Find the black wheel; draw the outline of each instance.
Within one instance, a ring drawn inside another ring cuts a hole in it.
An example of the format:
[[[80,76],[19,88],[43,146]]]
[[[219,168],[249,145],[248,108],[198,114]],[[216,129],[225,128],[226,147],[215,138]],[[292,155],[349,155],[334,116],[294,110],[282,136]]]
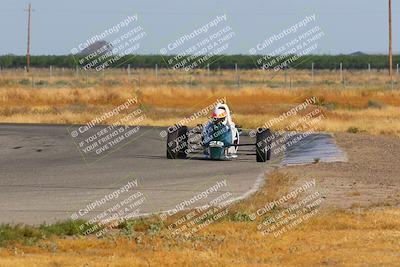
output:
[[[237,131],[234,138],[233,143],[234,144],[239,144],[239,131]],[[234,146],[237,153],[238,147],[238,146]]]
[[[175,127],[178,128],[173,131],[172,132],[168,131],[167,140],[167,151],[166,151],[168,160],[169,159],[184,158],[188,157],[186,151],[188,147],[188,138],[187,134],[188,130],[187,126],[182,126],[180,127]]]
[[[259,128],[257,131],[256,136],[256,158],[257,162],[264,162],[271,159],[271,152],[270,141],[268,140],[271,135],[271,131],[268,129],[263,128]]]
[[[267,135],[267,147],[266,149],[267,153],[266,151],[267,160],[270,160],[271,158],[271,151],[272,147],[271,146],[272,134],[270,130],[271,129],[266,129]]]
[[[182,126],[178,129],[179,135],[178,133],[178,138],[180,138],[179,144],[180,148],[178,152],[178,158],[179,158],[183,159],[187,157],[188,143],[188,127],[186,126]]]

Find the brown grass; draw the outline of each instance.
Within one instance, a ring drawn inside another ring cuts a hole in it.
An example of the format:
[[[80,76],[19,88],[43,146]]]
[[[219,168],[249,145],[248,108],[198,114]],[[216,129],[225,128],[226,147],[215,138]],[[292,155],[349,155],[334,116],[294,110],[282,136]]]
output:
[[[383,73],[374,73],[371,77],[361,72],[351,73],[350,77],[355,77],[354,82],[345,88],[339,84],[327,84],[322,81],[336,77],[334,72],[326,71],[319,73],[314,85],[298,85],[290,89],[281,85],[277,88],[266,81],[280,84],[282,77],[281,73],[270,73],[265,75],[259,71],[240,71],[242,83],[240,88],[228,82],[234,80],[234,71],[220,71],[208,76],[200,70],[192,74],[192,85],[188,86],[186,79],[187,73],[174,72],[166,70],[161,71],[157,79],[151,70],[137,70],[129,80],[124,72],[111,69],[105,78],[98,74],[91,74],[86,78],[82,72],[78,78],[65,71],[50,79],[43,70],[36,70],[33,75],[24,77],[23,73],[3,71],[0,80],[0,122],[35,123],[84,123],[122,103],[132,96],[138,96],[147,118],[142,124],[166,126],[173,124],[197,111],[218,99],[225,97],[233,112],[237,123],[248,128],[259,127],[274,117],[278,116],[310,97],[316,96],[319,102],[310,109],[321,108],[326,118],[316,126],[316,130],[339,132],[367,132],[373,134],[383,134],[400,135],[400,90],[382,89],[387,87]],[[291,71],[290,76],[307,82],[309,73],[304,71]],[[292,121],[299,118],[304,112],[275,126],[275,130],[284,128]],[[202,118],[192,122],[192,125],[203,122],[208,118]],[[367,85],[370,79],[382,84]],[[35,85],[32,87],[32,76]]]
[[[382,210],[356,211],[322,210],[310,220],[304,222],[278,237],[268,236],[264,237],[257,231],[255,222],[237,222],[226,220],[214,223],[197,233],[195,237],[189,240],[170,237],[165,229],[157,234],[149,234],[139,227],[132,237],[122,237],[118,234],[110,235],[102,239],[91,238],[55,239],[43,242],[38,246],[28,247],[18,245],[14,247],[0,250],[0,266],[140,266],[251,266],[255,265],[270,266],[318,266],[323,265],[356,266],[374,265],[397,266],[400,248],[400,211],[390,208]],[[275,173],[269,176],[267,185],[256,195],[250,199],[233,207],[232,211],[249,211],[261,206],[288,191],[297,179],[284,173]]]
[[[284,76],[279,73],[262,73],[258,71],[241,71],[241,87],[237,88],[234,82],[234,71],[215,72],[209,78],[204,71],[198,71],[192,75],[192,86],[188,85],[190,76],[172,72],[161,72],[156,80],[152,71],[136,70],[130,80],[118,70],[110,70],[105,78],[97,75],[74,77],[72,71],[59,72],[56,77],[49,78],[44,70],[35,70],[33,87],[31,83],[31,77],[20,73],[3,71],[0,81],[0,122],[64,123],[84,123],[122,103],[129,97],[137,96],[148,118],[142,123],[150,125],[171,125],[219,98],[226,97],[234,113],[237,123],[249,128],[256,127],[312,96],[318,96],[319,103],[311,108],[321,108],[326,118],[318,126],[316,130],[366,132],[377,134],[400,135],[400,91],[387,89],[387,77],[385,73],[375,73],[370,77],[360,72],[345,74],[347,84],[345,89],[338,81],[338,73],[326,71],[317,73],[314,86],[301,84],[311,79],[307,71],[290,72],[293,88],[284,88]],[[207,227],[199,232],[191,239],[172,238],[166,229],[151,235],[143,225],[134,227],[132,235],[123,236],[116,230],[100,240],[93,237],[79,238],[55,238],[42,242],[36,246],[17,245],[10,248],[0,248],[0,266],[203,266],[318,266],[322,265],[353,266],[398,266],[400,254],[400,210],[390,207],[375,209],[340,210],[322,209],[314,217],[276,238],[272,236],[263,237],[257,230],[257,222],[231,220],[226,218]],[[289,191],[296,182],[296,177],[280,172],[269,175],[266,185],[249,199],[230,207],[230,216],[237,213],[248,214]],[[35,84],[40,80],[48,82],[46,86]],[[289,122],[284,122],[280,127],[284,127]],[[20,84],[21,79],[29,80]]]

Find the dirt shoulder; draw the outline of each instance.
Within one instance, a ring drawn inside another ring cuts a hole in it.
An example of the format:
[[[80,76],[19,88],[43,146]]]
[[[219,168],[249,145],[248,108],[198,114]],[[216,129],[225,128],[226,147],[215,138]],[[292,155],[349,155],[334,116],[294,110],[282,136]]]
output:
[[[375,136],[360,134],[336,133],[335,138],[336,142],[346,153],[348,157],[348,162],[340,163],[319,163],[310,165],[286,167],[283,170],[298,177],[298,183],[315,178],[317,189],[324,195],[325,199],[324,203],[325,207],[345,208],[343,209],[362,207],[366,208],[370,207],[395,206],[400,206],[400,138],[388,136]]]

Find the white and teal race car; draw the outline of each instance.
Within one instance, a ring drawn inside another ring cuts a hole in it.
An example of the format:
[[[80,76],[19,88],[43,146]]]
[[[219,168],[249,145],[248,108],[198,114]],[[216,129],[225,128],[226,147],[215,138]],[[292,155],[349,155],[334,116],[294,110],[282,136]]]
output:
[[[240,136],[243,132],[240,127],[232,126],[228,126],[221,124],[207,123],[190,129],[186,126],[173,126],[168,128],[166,155],[168,159],[184,159],[190,157],[191,154],[202,154],[202,158],[213,160],[228,160],[238,157],[241,147],[254,147],[253,153],[256,157],[256,162],[264,162],[271,159],[271,152],[270,141],[271,131],[268,129],[259,128],[256,132],[256,139],[254,143],[240,143]]]

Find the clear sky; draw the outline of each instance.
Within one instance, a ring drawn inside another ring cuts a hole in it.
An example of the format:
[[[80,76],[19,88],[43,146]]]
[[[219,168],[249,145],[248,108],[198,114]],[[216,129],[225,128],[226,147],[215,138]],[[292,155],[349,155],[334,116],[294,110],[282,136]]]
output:
[[[357,51],[369,53],[387,53],[388,25],[387,17],[388,1],[384,0],[260,0],[228,0],[224,1],[212,0],[141,0],[117,0],[113,1],[99,0],[69,0],[65,1],[47,0],[31,0],[34,11],[32,15],[32,38],[31,55],[50,54],[69,54],[73,47],[94,35],[117,24],[127,16],[137,14],[139,23],[146,32],[146,37],[141,41],[140,54],[158,54],[161,48],[185,34],[207,23],[218,15],[227,14],[227,24],[236,32],[226,52],[230,54],[248,54],[250,49],[270,36],[283,30],[309,15],[316,14],[316,23],[326,33],[319,43],[317,53],[328,54],[351,53]],[[26,50],[26,34],[27,12],[23,12],[29,1],[13,0],[1,0],[0,15],[0,28],[1,36],[0,55],[9,54],[23,55]],[[393,0],[394,53],[399,53],[399,18],[400,4]]]

